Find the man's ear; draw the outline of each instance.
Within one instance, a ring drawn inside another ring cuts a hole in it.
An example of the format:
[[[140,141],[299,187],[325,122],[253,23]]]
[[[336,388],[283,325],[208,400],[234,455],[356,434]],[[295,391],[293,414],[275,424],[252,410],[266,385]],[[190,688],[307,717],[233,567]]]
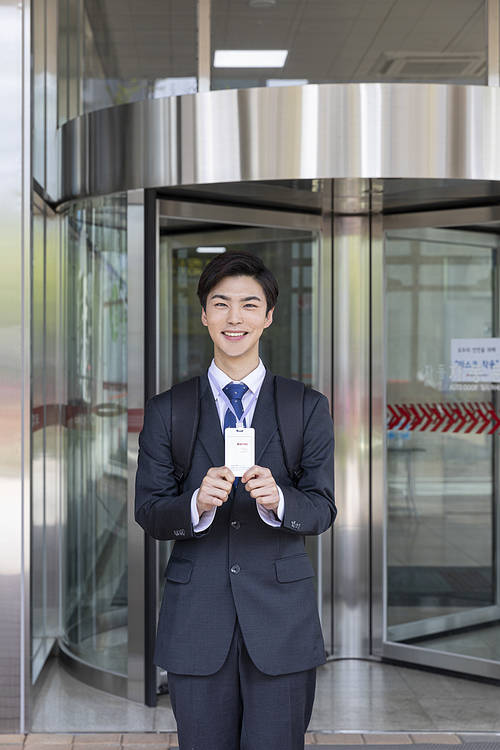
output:
[[[273,318],[274,308],[271,308],[266,314],[266,320],[265,318],[264,328],[266,328],[270,326],[273,321]]]
[[[206,314],[206,310],[203,308],[202,307],[201,316],[201,321],[204,326],[208,326],[208,322]]]

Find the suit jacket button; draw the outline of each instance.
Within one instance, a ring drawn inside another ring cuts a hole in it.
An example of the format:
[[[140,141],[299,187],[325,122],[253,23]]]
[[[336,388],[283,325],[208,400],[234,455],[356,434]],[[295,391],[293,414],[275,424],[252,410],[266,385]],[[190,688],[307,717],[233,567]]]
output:
[[[237,564],[233,564],[230,569],[231,573],[235,574],[235,575],[239,573],[241,569],[239,565]]]
[[[232,522],[231,520],[231,525],[234,529],[238,530],[240,527],[240,522],[237,520],[233,520]]]

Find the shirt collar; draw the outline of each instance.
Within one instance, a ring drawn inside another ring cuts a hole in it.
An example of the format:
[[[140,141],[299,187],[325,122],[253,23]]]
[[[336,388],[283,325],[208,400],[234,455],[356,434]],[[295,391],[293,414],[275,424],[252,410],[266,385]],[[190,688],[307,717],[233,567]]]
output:
[[[230,377],[219,368],[218,368],[213,359],[209,369],[210,373],[217,383],[221,390],[230,382],[241,382],[247,385],[250,392],[255,393],[259,390],[265,377],[266,369],[260,358],[259,359],[259,363],[257,367],[242,379],[242,381],[232,381]],[[217,399],[219,393],[214,393],[215,398]]]

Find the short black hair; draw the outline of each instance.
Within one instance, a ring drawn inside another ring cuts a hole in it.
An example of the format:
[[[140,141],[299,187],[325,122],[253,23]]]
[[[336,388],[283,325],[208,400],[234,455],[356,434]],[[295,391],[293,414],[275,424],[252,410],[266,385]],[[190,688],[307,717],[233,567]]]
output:
[[[255,279],[261,286],[265,294],[267,307],[266,312],[275,307],[279,291],[276,279],[272,273],[264,264],[261,258],[251,253],[242,251],[228,251],[213,258],[203,270],[199,280],[197,292],[203,309],[205,310],[208,296],[211,290],[223,279],[230,276],[249,276]]]

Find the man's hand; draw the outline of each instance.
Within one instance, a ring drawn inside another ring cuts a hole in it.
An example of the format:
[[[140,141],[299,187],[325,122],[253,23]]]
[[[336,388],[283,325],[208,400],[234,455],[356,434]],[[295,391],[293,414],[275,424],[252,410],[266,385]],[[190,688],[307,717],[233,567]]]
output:
[[[245,485],[245,489],[249,492],[251,497],[255,499],[257,503],[266,509],[276,513],[279,503],[279,495],[276,483],[269,469],[255,465],[246,471],[240,481]]]
[[[231,470],[225,466],[220,467],[210,467],[202,482],[198,493],[196,502],[198,513],[200,517],[203,513],[221,505],[227,501],[230,492],[235,478]]]

